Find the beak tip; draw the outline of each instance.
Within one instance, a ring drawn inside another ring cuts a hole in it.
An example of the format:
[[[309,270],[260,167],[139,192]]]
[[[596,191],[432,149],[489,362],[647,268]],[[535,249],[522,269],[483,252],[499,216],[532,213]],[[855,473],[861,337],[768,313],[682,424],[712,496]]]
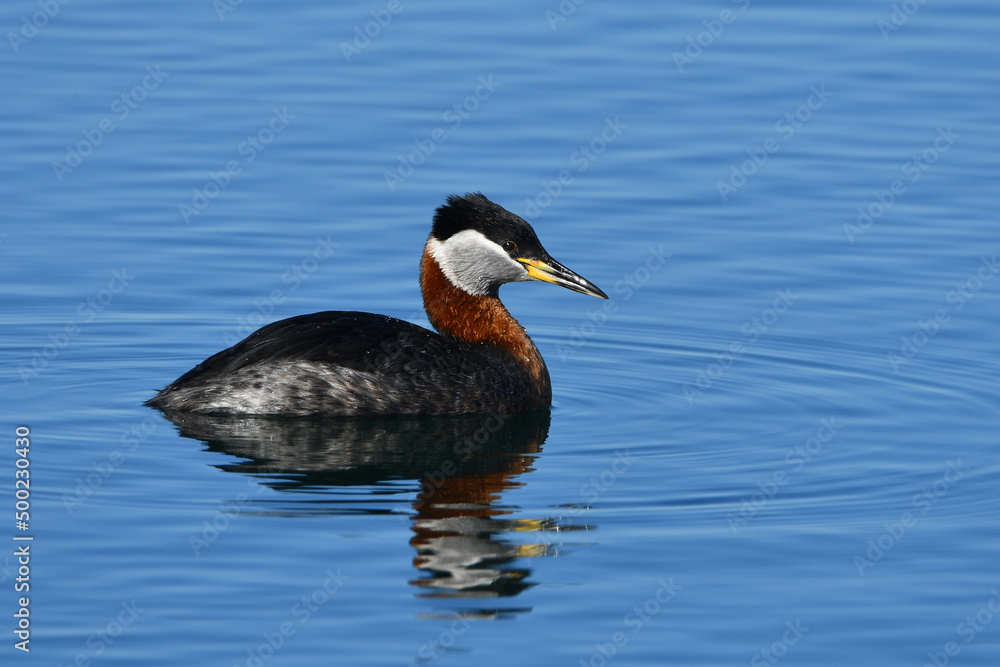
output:
[[[595,297],[607,300],[609,299],[608,295],[595,285],[594,286],[592,283],[587,286],[587,290],[582,293]]]

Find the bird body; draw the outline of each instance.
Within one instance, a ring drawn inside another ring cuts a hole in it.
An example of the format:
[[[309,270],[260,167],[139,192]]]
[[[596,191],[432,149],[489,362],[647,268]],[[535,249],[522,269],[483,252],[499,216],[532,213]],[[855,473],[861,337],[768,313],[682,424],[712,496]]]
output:
[[[165,410],[209,413],[302,416],[421,414],[438,415],[497,412],[506,413],[544,409],[551,404],[551,384],[547,368],[537,347],[500,301],[497,290],[501,284],[531,279],[555,283],[589,295],[607,298],[597,287],[551,259],[541,246],[528,223],[477,193],[463,197],[453,196],[439,208],[421,260],[420,281],[426,315],[439,334],[405,321],[372,313],[333,311],[297,316],[267,325],[233,346],[210,357],[151,398],[146,404]]]

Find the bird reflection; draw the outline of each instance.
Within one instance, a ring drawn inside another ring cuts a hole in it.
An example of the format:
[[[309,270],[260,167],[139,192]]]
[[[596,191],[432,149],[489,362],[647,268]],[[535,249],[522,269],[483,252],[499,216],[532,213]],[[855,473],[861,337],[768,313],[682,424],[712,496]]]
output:
[[[416,551],[413,564],[423,575],[410,581],[422,598],[472,599],[513,597],[533,585],[523,559],[557,554],[560,544],[545,537],[556,531],[585,528],[557,518],[527,519],[511,518],[519,508],[498,504],[504,491],[521,486],[520,476],[530,473],[547,435],[551,415],[547,410],[513,415],[494,414],[428,418],[391,418],[285,419],[165,413],[185,437],[206,441],[208,449],[244,460],[219,466],[223,470],[253,475],[261,483],[281,492],[309,492],[290,504],[292,513],[311,512],[385,514],[397,512],[385,509],[385,494],[413,493],[410,544]],[[363,495],[324,504],[316,495],[335,487],[369,487]],[[471,608],[457,612],[463,616],[496,617],[528,610]],[[530,540],[517,533],[532,533]]]

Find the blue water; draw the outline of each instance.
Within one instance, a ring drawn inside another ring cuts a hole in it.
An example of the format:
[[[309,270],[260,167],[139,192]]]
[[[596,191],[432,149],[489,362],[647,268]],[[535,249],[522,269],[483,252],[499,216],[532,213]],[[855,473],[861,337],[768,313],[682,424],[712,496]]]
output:
[[[291,3],[50,3],[19,0],[3,7],[0,226],[4,502],[9,536],[30,536],[30,650],[46,665],[422,665],[996,665],[1000,656],[1000,457],[998,453],[998,109],[1000,11],[985,2],[836,2],[508,3],[485,6],[447,2]],[[548,360],[554,386],[554,409],[536,418],[351,422],[170,421],[140,403],[184,371],[268,321],[321,310],[371,310],[426,324],[415,278],[432,211],[448,194],[480,191],[531,221],[550,254],[608,291],[608,303],[538,283],[505,287],[501,295]],[[14,661],[18,542],[11,540],[0,558],[5,665]],[[14,526],[15,427],[30,427],[30,525]]]

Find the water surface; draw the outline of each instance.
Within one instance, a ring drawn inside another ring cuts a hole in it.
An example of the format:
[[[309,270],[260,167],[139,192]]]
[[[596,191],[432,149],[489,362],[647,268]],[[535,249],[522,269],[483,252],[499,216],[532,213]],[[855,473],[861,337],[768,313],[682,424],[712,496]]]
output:
[[[46,664],[664,665],[994,664],[1000,654],[997,417],[997,109],[996,10],[977,2],[894,4],[715,3],[409,4],[68,3],[43,20],[44,3],[9,2],[0,18],[8,37],[0,71],[5,84],[1,242],[6,470],[13,471],[15,426],[31,427],[31,524],[32,545],[31,648]],[[415,276],[433,211],[449,194],[479,191],[530,221],[553,256],[608,291],[607,303],[538,283],[506,286],[501,295],[548,360],[555,389],[552,412],[507,419],[284,421],[167,418],[140,403],[199,361],[269,321],[328,309],[376,311],[426,325]],[[17,608],[12,547],[0,560],[8,610]],[[4,660],[20,656],[8,631]]]

